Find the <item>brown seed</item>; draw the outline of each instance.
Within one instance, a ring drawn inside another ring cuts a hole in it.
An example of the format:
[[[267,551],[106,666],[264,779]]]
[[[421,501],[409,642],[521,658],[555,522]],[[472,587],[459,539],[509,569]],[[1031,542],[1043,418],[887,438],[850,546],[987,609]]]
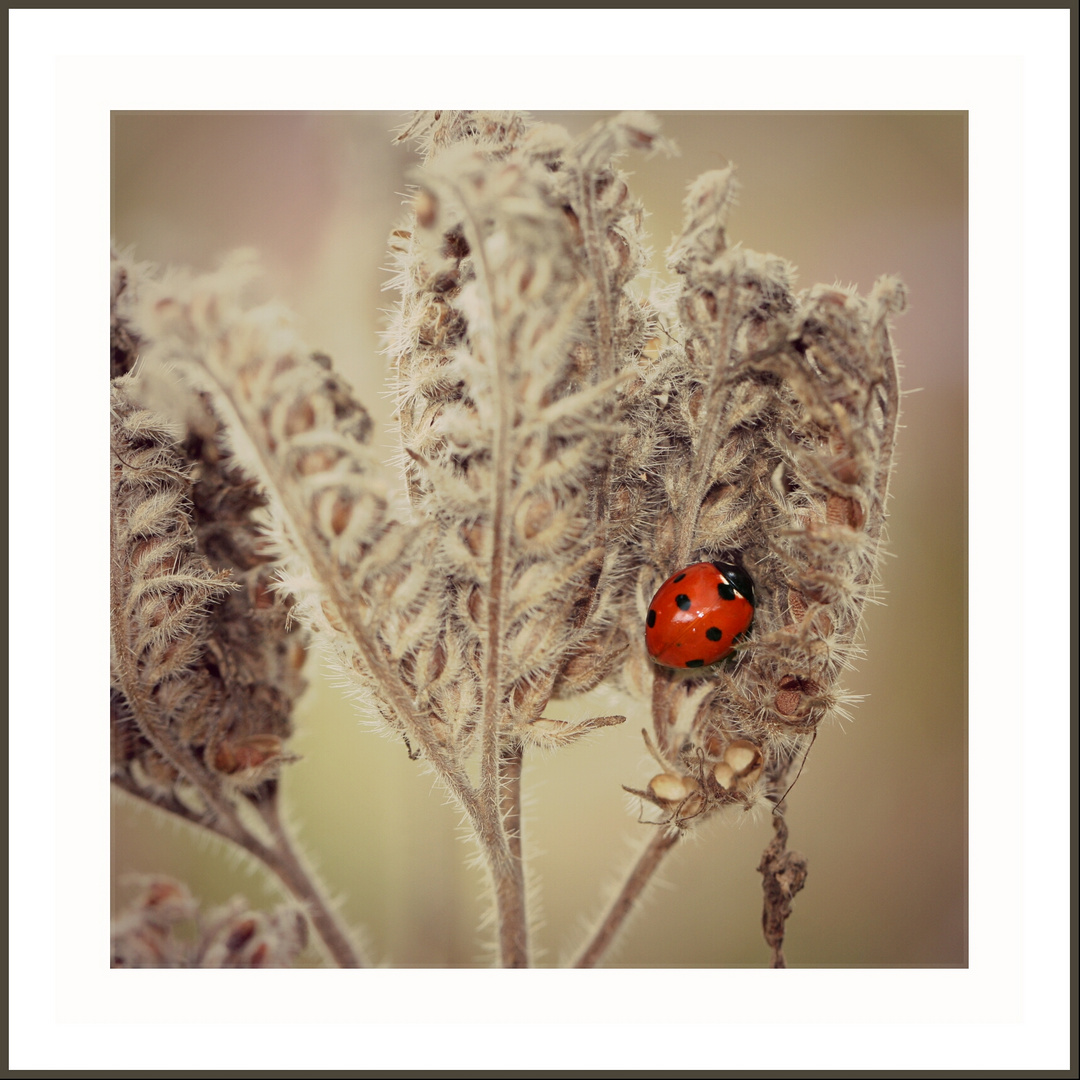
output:
[[[571,229],[574,245],[581,245],[584,240],[584,235],[577,215],[573,209],[568,205],[563,207],[564,215]]]
[[[305,399],[295,403],[288,410],[285,421],[285,432],[289,437],[311,430],[315,422],[315,414],[314,409],[310,401]]]
[[[796,715],[800,710],[804,694],[815,694],[818,689],[817,683],[810,679],[802,679],[794,675],[787,675],[781,679],[780,688],[775,698],[775,708],[781,715],[790,716]]]
[[[296,357],[290,354],[279,357],[275,363],[273,370],[273,376],[277,377],[297,367],[299,362]]]
[[[485,613],[485,606],[483,592],[479,587],[474,585],[471,589],[468,597],[466,606],[469,616],[475,625],[480,626]]]
[[[331,528],[336,536],[343,535],[350,521],[352,510],[352,502],[339,493],[335,499],[331,514]]]
[[[801,694],[796,690],[780,690],[775,697],[775,707],[778,713],[785,716],[792,716],[796,714],[801,700]]]
[[[518,528],[521,535],[525,540],[530,540],[540,533],[550,521],[554,512],[554,505],[551,499],[544,496],[533,496],[524,500],[516,515]]]
[[[462,537],[471,554],[478,557],[482,554],[484,547],[484,541],[485,531],[482,525],[478,522],[462,526]]]
[[[297,461],[296,469],[300,475],[307,476],[326,471],[332,467],[339,460],[339,453],[326,448],[309,451],[301,455]]]
[[[833,494],[828,496],[826,504],[826,521],[830,524],[835,525],[839,524],[854,528],[855,510],[853,500]]]
[[[236,952],[242,948],[249,942],[256,932],[256,925],[254,919],[248,918],[237,924],[231,931],[226,940],[226,948],[231,952]]]
[[[697,422],[701,409],[705,402],[705,393],[703,387],[696,384],[688,399],[688,410],[692,419]]]
[[[807,606],[803,597],[798,591],[788,589],[788,597],[789,611],[794,622],[800,621],[805,615],[807,611]]]
[[[428,668],[428,679],[433,682],[439,679],[446,667],[447,655],[445,647],[442,640],[438,640],[433,647],[429,661]]]

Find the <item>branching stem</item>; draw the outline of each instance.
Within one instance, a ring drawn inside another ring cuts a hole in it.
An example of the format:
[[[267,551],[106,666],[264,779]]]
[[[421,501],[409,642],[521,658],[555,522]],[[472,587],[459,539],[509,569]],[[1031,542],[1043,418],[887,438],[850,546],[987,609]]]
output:
[[[254,852],[282,881],[297,900],[301,902],[326,950],[338,967],[351,968],[367,966],[347,931],[334,912],[312,870],[306,866],[296,851],[290,836],[281,820],[275,792],[272,797],[254,803],[256,809],[273,837],[273,847],[263,852]]]
[[[492,440],[491,546],[489,571],[482,713],[479,797],[466,806],[483,847],[493,878],[496,898],[501,965],[505,967],[528,967],[527,926],[523,868],[504,827],[499,731],[504,695],[503,661],[509,517],[507,509],[512,479],[511,427],[513,423],[507,382],[513,364],[500,347],[493,272],[487,261],[482,229],[464,192],[456,191],[467,220],[480,290],[486,302],[490,342],[487,354],[495,401]],[[520,784],[520,763],[514,788]]]
[[[276,805],[276,793],[271,798],[252,802],[271,833],[272,842],[268,845],[235,817],[238,827],[236,833],[222,825],[221,817],[200,816],[173,795],[151,795],[122,773],[113,777],[114,786],[132,796],[239,846],[265,866],[292,897],[301,904],[323,946],[325,954],[337,967],[352,968],[368,966],[331,907],[311,870],[302,864],[280,819]]]

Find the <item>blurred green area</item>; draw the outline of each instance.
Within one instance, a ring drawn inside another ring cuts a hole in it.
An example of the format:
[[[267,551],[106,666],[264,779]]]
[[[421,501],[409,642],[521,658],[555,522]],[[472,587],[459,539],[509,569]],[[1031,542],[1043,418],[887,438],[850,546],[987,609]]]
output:
[[[824,727],[789,803],[790,844],[808,856],[810,875],[789,925],[786,952],[790,966],[964,966],[967,961],[967,253],[967,127],[964,113],[684,113],[659,113],[679,157],[626,158],[632,188],[649,210],[655,273],[663,273],[663,252],[679,227],[685,186],[699,173],[735,162],[743,190],[729,227],[730,240],[784,256],[799,267],[799,285],[856,283],[865,293],[881,273],[899,273],[909,288],[910,308],[895,321],[905,397],[883,580],[884,605],[869,609],[864,658],[845,684],[863,698],[850,722]],[[396,448],[378,333],[388,305],[386,237],[401,215],[411,151],[391,144],[390,131],[406,117],[387,113],[113,113],[112,232],[142,260],[207,269],[234,246],[254,246],[264,255],[268,291],[298,311],[308,343],[331,354],[377,419],[388,457]],[[485,962],[483,879],[457,811],[400,742],[377,735],[314,662],[310,689],[297,711],[294,747],[303,757],[282,782],[286,810],[350,923],[363,929],[377,959],[394,966],[468,966]],[[642,786],[653,772],[640,738],[648,704],[599,690],[548,715],[628,713],[628,722],[551,756],[526,759],[526,838],[539,900],[541,963],[564,961],[648,831],[619,785]],[[772,832],[765,816],[711,823],[671,858],[610,963],[638,967],[765,966],[758,859]],[[113,813],[112,867],[116,905],[127,896],[119,882],[130,871],[174,874],[208,905],[242,892],[257,906],[279,902],[275,888],[221,846],[117,796]],[[580,133],[602,113],[536,113]]]

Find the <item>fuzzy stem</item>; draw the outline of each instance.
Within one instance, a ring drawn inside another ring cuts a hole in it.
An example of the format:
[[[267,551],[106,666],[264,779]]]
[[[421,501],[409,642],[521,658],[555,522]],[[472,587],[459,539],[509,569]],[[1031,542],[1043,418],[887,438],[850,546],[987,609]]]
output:
[[[513,841],[508,841],[500,819],[500,830],[498,834],[492,833],[488,818],[473,818],[473,824],[489,865],[496,902],[500,965],[507,968],[523,968],[529,966],[524,876],[521,859],[514,856],[512,849]]]
[[[596,932],[572,966],[578,968],[587,968],[596,966],[619,933],[641,894],[652,879],[661,862],[682,836],[682,832],[672,828],[662,828],[653,835],[631,870],[627,878]]]
[[[496,898],[501,966],[508,967],[528,967],[527,921],[523,870],[520,857],[515,855],[503,821],[500,776],[499,724],[504,699],[502,661],[507,554],[509,545],[507,504],[511,480],[509,393],[505,360],[499,347],[494,277],[486,257],[482,230],[464,193],[456,190],[468,223],[478,282],[487,304],[491,338],[488,358],[496,403],[491,452],[493,467],[492,514],[492,543],[487,608],[488,617],[481,726],[480,795],[467,807],[491,870]]]
[[[492,544],[487,602],[487,633],[481,731],[480,796],[485,812],[497,812],[499,801],[499,760],[498,727],[503,699],[502,651],[503,647],[504,599],[508,538],[507,499],[511,479],[510,472],[509,431],[512,417],[507,416],[508,396],[504,358],[499,347],[498,316],[496,309],[494,275],[488,263],[480,224],[476,219],[467,196],[457,190],[471,232],[470,245],[474,253],[477,279],[482,286],[481,292],[487,304],[491,339],[488,359],[495,401],[491,451],[493,488],[491,496]],[[500,820],[499,826],[494,831],[505,839]]]
[[[674,679],[670,671],[656,665],[653,672],[652,712],[654,733],[659,751],[666,759],[669,747],[669,734],[674,720],[673,703],[671,698]]]
[[[521,742],[516,741],[501,748],[500,756],[501,804],[504,824],[512,856],[520,862],[522,857],[521,808],[521,782],[524,748]]]
[[[367,966],[348,933],[335,914],[312,870],[306,866],[292,844],[292,840],[281,820],[275,790],[269,798],[252,802],[273,836],[274,846],[263,854],[255,852],[286,886],[296,899],[301,902],[324,946],[327,953],[339,968],[355,968]]]
[[[521,833],[521,778],[523,759],[523,744],[516,742],[500,747],[499,755],[500,782],[499,833],[492,835],[488,816],[473,817],[473,823],[488,860],[495,895],[498,926],[500,965],[509,968],[524,968],[529,966],[529,955]]]

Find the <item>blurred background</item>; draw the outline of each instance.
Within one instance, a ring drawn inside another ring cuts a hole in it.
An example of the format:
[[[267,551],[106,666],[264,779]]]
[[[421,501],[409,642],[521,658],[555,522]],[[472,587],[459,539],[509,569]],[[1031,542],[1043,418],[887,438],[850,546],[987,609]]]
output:
[[[729,240],[790,259],[798,268],[798,286],[855,283],[864,294],[882,273],[898,273],[909,289],[909,309],[894,322],[905,390],[883,579],[886,603],[867,610],[864,659],[845,681],[863,699],[850,723],[823,726],[798,784],[788,798],[789,845],[809,857],[809,877],[789,923],[785,952],[792,967],[947,967],[967,964],[967,535],[967,117],[959,112],[744,113],[658,113],[678,157],[624,160],[654,242],[651,272],[664,276],[664,251],[679,228],[685,187],[701,172],[734,163],[743,189],[729,225]],[[294,309],[310,347],[329,353],[375,417],[387,458],[396,450],[379,333],[388,307],[386,238],[401,218],[412,152],[390,141],[406,115],[395,113],[112,113],[112,235],[139,259],[209,271],[235,246],[258,248],[267,271],[266,292]],[[379,962],[404,968],[487,964],[484,883],[455,809],[396,741],[375,735],[313,660],[310,689],[297,710],[293,748],[304,757],[283,777],[284,804],[306,851]],[[551,756],[526,759],[526,844],[538,887],[540,964],[564,963],[647,834],[619,785],[643,786],[655,770],[640,741],[648,704],[600,689],[586,699],[551,707],[546,716],[628,714],[628,722]],[[773,833],[765,814],[751,821],[712,821],[675,852],[607,965],[634,967],[763,967],[770,957],[761,936],[759,855]],[[179,877],[209,906],[242,892],[257,907],[279,903],[276,888],[213,842],[117,795],[113,805],[112,865],[114,909],[130,895],[121,882],[130,871]],[[607,114],[536,112],[577,134]]]

